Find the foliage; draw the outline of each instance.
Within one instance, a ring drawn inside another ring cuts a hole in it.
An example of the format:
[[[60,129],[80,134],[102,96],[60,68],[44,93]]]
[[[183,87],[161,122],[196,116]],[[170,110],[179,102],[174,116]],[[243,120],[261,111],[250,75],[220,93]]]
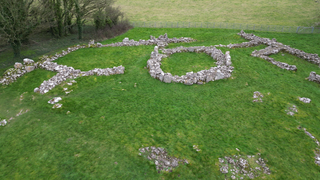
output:
[[[21,42],[26,39],[39,24],[38,15],[38,11],[36,6],[34,6],[34,0],[9,0],[11,1],[4,0],[0,0],[0,33],[7,39],[13,48],[15,57],[20,57],[20,52]]]

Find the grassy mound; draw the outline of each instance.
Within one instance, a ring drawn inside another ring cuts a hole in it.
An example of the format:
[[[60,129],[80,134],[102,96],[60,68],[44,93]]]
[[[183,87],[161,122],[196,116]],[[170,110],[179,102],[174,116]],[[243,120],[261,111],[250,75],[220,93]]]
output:
[[[57,64],[62,64],[85,70],[123,65],[126,69],[123,75],[81,77],[76,79],[77,83],[71,86],[64,84],[43,95],[33,93],[33,89],[54,75],[55,73],[39,69],[27,74],[11,85],[0,87],[0,119],[8,119],[14,117],[6,126],[0,128],[0,179],[81,179],[224,179],[224,175],[219,170],[219,158],[234,155],[252,155],[260,153],[262,158],[266,160],[271,172],[265,179],[320,179],[319,168],[314,162],[314,151],[317,145],[298,126],[306,128],[318,139],[320,139],[319,129],[320,85],[305,79],[311,71],[320,72],[319,67],[287,53],[281,53],[272,56],[276,60],[296,65],[299,71],[293,72],[281,69],[264,60],[250,56],[251,52],[266,47],[262,45],[257,47],[235,49],[219,48],[224,53],[229,50],[235,68],[231,78],[207,83],[203,85],[166,84],[151,77],[145,67],[154,46],[124,47],[114,47],[81,49],[57,60]],[[190,37],[198,40],[192,43],[169,44],[169,48],[181,46],[205,46],[245,42],[234,30],[184,29],[158,29],[136,28],[120,36],[103,42],[103,44],[122,41],[124,37],[137,40],[168,33],[169,37]],[[213,60],[204,54],[192,54],[189,59],[188,53],[177,53],[163,60],[164,71],[180,75],[192,70],[197,71],[193,66],[202,69],[212,65]],[[189,164],[179,166],[170,173],[157,173],[155,164],[138,155],[141,146],[153,146],[165,148],[170,156],[188,160]],[[253,32],[260,37],[275,38],[282,43],[309,53],[320,53],[319,35],[306,35]],[[62,109],[53,109],[47,101],[56,96],[62,97]],[[293,116],[287,115],[285,111],[292,103],[298,107],[298,112]],[[254,103],[252,96],[256,90],[264,95],[262,103]],[[299,101],[298,97],[307,97],[312,100],[309,105]],[[62,89],[66,87],[74,91],[66,95]],[[193,145],[197,145],[200,151],[194,150]]]

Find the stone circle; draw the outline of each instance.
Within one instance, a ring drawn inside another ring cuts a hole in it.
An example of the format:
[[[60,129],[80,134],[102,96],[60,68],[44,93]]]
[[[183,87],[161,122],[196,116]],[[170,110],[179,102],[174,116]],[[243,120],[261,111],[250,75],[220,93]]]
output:
[[[221,50],[219,50],[212,46],[210,47],[201,46],[189,47],[179,47],[171,49],[162,49],[163,54],[158,53],[158,46],[155,46],[154,50],[151,54],[150,58],[147,62],[147,67],[149,70],[149,74],[154,78],[166,83],[172,83],[170,82],[180,83],[184,83],[185,85],[200,84],[207,82],[231,77],[231,74],[234,68],[231,65],[231,59],[230,52],[228,52],[224,55]],[[195,72],[189,72],[182,76],[174,76],[170,73],[164,73],[160,66],[161,66],[161,62],[162,58],[165,58],[175,53],[180,53],[183,52],[187,52],[206,53],[214,59],[216,59],[216,63],[217,67],[212,67],[208,70],[202,70],[198,72],[194,73]]]

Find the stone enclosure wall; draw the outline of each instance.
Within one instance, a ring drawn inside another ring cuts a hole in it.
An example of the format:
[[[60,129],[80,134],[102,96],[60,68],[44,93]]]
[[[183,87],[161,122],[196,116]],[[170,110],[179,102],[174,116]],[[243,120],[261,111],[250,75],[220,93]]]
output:
[[[64,66],[51,62],[81,48],[102,47],[140,46],[141,45],[157,45],[152,53],[150,58],[147,63],[150,75],[154,78],[166,83],[174,82],[179,83],[183,83],[187,85],[198,84],[202,84],[206,82],[222,79],[230,77],[233,70],[231,63],[231,58],[230,53],[228,50],[225,55],[215,47],[239,48],[256,46],[261,44],[268,45],[265,49],[258,50],[253,51],[251,55],[255,57],[260,57],[283,69],[292,70],[297,71],[297,66],[277,61],[267,56],[284,51],[313,63],[320,65],[320,57],[316,54],[310,54],[283,44],[278,42],[274,39],[263,38],[240,31],[239,35],[244,38],[251,41],[238,44],[221,45],[216,45],[208,47],[201,46],[197,47],[179,47],[171,49],[164,49],[170,43],[192,42],[196,40],[189,38],[168,38],[167,33],[156,38],[151,35],[149,40],[142,40],[136,41],[126,38],[121,42],[113,43],[104,45],[90,41],[88,45],[77,46],[71,47],[59,54],[57,54],[51,57],[43,56],[37,63],[30,59],[24,59],[23,64],[19,63],[15,64],[14,68],[8,69],[0,79],[0,84],[7,85],[15,81],[26,73],[30,72],[37,68],[58,72],[59,73],[47,81],[44,81],[39,87],[35,89],[35,92],[45,93],[67,79],[73,79],[80,76],[99,75],[104,75],[123,74],[125,69],[123,66],[103,69],[98,68],[88,71],[77,70],[72,67]],[[188,52],[205,53],[215,59],[217,67],[212,67],[208,70],[203,70],[195,73],[190,71],[183,76],[178,76],[163,72],[160,67],[162,58],[167,57],[174,53],[179,53],[182,52]],[[309,81],[314,81],[320,83],[318,76],[314,72],[310,72]],[[160,48],[164,54],[158,53]]]
[[[179,83],[183,83],[187,85],[191,85],[196,83],[198,84],[202,84],[205,82],[213,81],[230,77],[234,67],[230,66],[231,64],[231,60],[230,53],[227,51],[226,55],[223,54],[221,50],[219,50],[214,47],[206,47],[202,46],[196,47],[179,47],[171,49],[162,49],[162,52],[168,55],[160,54],[158,51],[158,46],[156,46],[151,54],[151,58],[147,62],[147,67],[149,70],[150,75],[154,78],[158,79],[163,82],[168,83],[174,82]],[[192,72],[188,72],[183,76],[174,76],[170,73],[164,73],[161,68],[161,62],[162,58],[168,57],[170,55],[174,53],[180,53],[183,52],[195,52],[199,53],[203,52],[211,56],[212,58],[217,60],[217,67],[212,67],[208,70],[202,70],[196,73]]]

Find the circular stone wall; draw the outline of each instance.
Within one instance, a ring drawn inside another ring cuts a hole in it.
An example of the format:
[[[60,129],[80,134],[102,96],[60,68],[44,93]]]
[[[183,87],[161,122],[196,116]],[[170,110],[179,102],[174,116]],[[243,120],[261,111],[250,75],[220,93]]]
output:
[[[231,61],[230,52],[228,51],[223,55],[222,51],[213,47],[198,46],[194,47],[179,47],[171,49],[162,49],[163,54],[158,53],[158,46],[155,46],[154,50],[151,54],[151,58],[147,61],[147,67],[149,70],[150,75],[154,78],[158,79],[163,82],[168,83],[174,82],[179,83],[183,83],[187,85],[191,85],[196,83],[198,84],[202,84],[205,82],[213,81],[221,79],[229,78],[230,77],[234,67],[231,66]],[[189,72],[182,76],[174,76],[170,73],[164,73],[160,66],[161,66],[161,62],[162,58],[165,58],[175,53],[180,53],[182,52],[186,52],[205,53],[212,57],[216,62],[217,67],[212,67],[208,70],[202,70],[198,72],[194,73],[195,72]]]

